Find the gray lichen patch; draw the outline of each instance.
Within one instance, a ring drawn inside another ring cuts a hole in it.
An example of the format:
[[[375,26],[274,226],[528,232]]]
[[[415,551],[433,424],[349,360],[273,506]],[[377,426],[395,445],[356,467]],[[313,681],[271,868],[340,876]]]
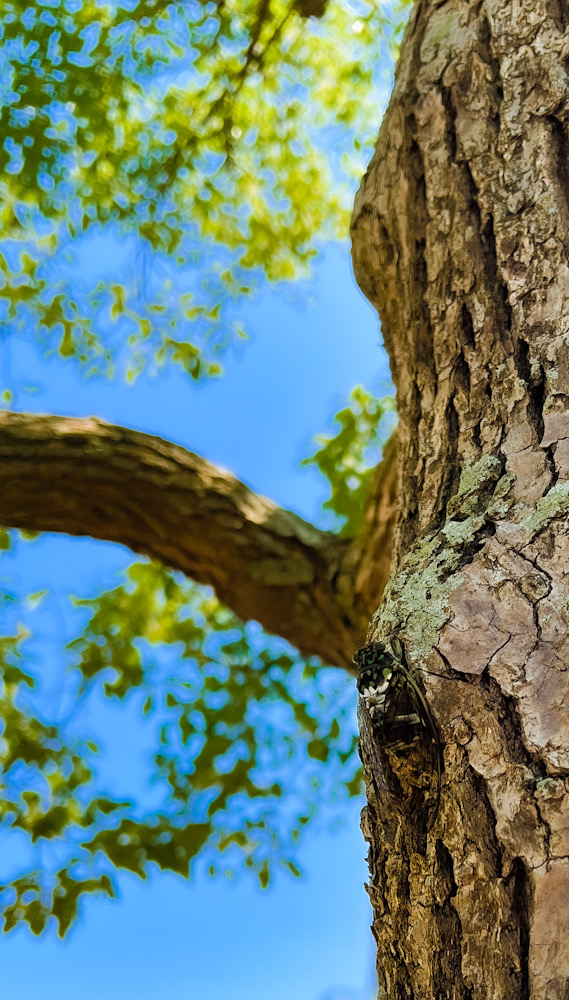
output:
[[[496,455],[485,455],[477,462],[465,468],[461,474],[458,491],[449,501],[447,507],[447,515],[453,517],[459,514],[467,516],[480,511],[483,497],[487,490],[499,482],[503,469],[503,463]]]
[[[538,501],[535,511],[523,521],[523,526],[530,537],[534,538],[554,520],[569,516],[569,480],[557,484],[543,497]]]
[[[411,660],[425,661],[437,643],[441,630],[449,618],[449,604],[451,596],[461,584],[463,567],[472,560],[472,551],[479,547],[479,533],[488,519],[488,510],[508,505],[505,499],[510,487],[511,475],[504,471],[503,460],[493,455],[487,455],[463,470],[457,493],[447,502],[447,523],[436,533],[423,537],[410,549],[397,575],[389,583],[384,596],[384,602],[374,618],[374,627],[378,634],[403,633]]]
[[[442,530],[443,534],[452,548],[458,550],[463,547],[470,541],[475,538],[476,532],[480,529],[484,522],[484,518],[479,515],[473,515],[463,520],[452,520],[447,523]]]
[[[461,582],[460,557],[452,546],[441,547],[441,539],[438,535],[436,539],[424,540],[411,551],[404,567],[390,582],[386,590],[384,602],[373,622],[378,633],[387,635],[395,631],[403,633],[412,659],[425,660],[429,655],[448,616],[448,600]]]
[[[508,497],[511,489],[515,482],[515,474],[508,469],[500,478],[497,483],[486,513],[488,518],[500,518],[505,516],[512,507],[512,499]]]

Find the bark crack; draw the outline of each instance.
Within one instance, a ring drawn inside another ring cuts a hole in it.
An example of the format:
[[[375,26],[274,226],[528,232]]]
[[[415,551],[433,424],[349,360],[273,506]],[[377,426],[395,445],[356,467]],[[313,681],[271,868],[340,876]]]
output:
[[[497,134],[501,132],[501,108],[504,98],[504,91],[501,72],[500,63],[493,51],[491,26],[488,17],[483,16],[481,20],[479,35],[479,41],[481,46],[480,53],[485,62],[491,69],[492,77],[492,81],[494,85],[494,100],[492,110],[492,114],[494,121]]]
[[[512,899],[513,903],[513,911],[517,918],[520,946],[519,950],[520,964],[520,983],[519,1000],[530,1000],[529,954],[530,936],[531,890],[527,869],[521,858],[516,858],[512,866],[511,879],[513,883]]]

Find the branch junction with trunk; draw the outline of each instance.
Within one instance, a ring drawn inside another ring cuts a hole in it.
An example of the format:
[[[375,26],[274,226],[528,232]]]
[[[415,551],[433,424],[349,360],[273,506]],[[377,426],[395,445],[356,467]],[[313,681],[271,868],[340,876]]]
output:
[[[176,445],[152,436],[95,420],[1,412],[0,417],[0,523],[7,527],[81,535],[113,541],[156,559],[201,583],[213,586],[219,598],[244,620],[255,618],[268,631],[286,638],[305,655],[318,655],[326,664],[349,667],[354,648],[363,641],[371,613],[388,577],[396,490],[396,440],[388,444],[370,496],[364,529],[357,539],[344,540],[318,529],[252,491],[232,475]]]

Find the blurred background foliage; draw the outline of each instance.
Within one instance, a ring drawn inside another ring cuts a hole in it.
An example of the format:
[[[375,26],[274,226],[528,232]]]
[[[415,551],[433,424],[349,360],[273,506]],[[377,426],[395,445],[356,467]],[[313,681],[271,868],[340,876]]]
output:
[[[48,356],[57,353],[86,374],[134,376],[170,363],[181,365],[194,380],[220,374],[224,350],[246,334],[239,319],[239,302],[270,281],[288,281],[308,273],[310,260],[327,240],[345,238],[354,182],[368,157],[378,120],[377,73],[381,46],[396,47],[408,3],[259,0],[100,2],[45,0],[33,4],[2,2],[0,312],[2,338],[26,337]],[[24,922],[38,935],[54,917],[62,937],[75,919],[80,895],[97,891],[114,895],[117,869],[127,869],[143,878],[156,865],[188,877],[198,856],[212,874],[250,869],[265,886],[277,865],[298,874],[294,845],[319,806],[336,807],[360,789],[350,677],[300,656],[278,637],[268,636],[254,622],[242,623],[206,589],[156,564],[135,562],[119,586],[90,600],[76,600],[77,636],[61,654],[61,710],[48,714],[41,684],[27,661],[31,611],[44,595],[31,595],[24,603],[5,585],[1,604],[12,632],[0,640],[1,793],[0,827],[21,830],[36,851],[37,864],[5,880],[0,895],[6,931]],[[310,459],[330,483],[326,526],[346,537],[357,533],[371,473],[392,418],[392,404],[359,387],[336,418],[337,424]],[[138,699],[155,739],[148,794],[127,802],[103,787],[97,772],[98,744],[79,735],[81,708],[96,689],[108,699]],[[84,250],[100,238],[129,246],[135,265],[125,273],[85,277]],[[16,533],[0,531],[1,550],[16,542]]]
[[[106,3],[71,0],[44,0],[34,5],[14,1],[2,3],[0,155],[1,190],[0,315],[16,331],[34,334],[43,347],[77,359],[89,371],[112,371],[117,364],[131,376],[146,366],[175,361],[195,377],[218,374],[224,347],[241,334],[236,312],[239,298],[253,294],[262,279],[289,280],[303,273],[321,241],[345,237],[351,198],[349,179],[360,174],[379,117],[373,85],[381,45],[396,32],[402,11],[379,4],[330,0],[321,19],[302,17],[297,0],[197,0]],[[103,226],[119,240],[132,240],[140,262],[135,274],[78,286],[76,272],[86,234],[100,232]]]

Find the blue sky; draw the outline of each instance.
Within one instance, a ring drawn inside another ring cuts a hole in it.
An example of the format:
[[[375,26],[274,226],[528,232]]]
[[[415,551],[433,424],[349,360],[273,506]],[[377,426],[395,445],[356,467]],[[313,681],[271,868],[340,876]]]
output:
[[[359,828],[359,802],[349,802],[342,824],[317,823],[308,829],[298,855],[305,876],[299,881],[283,875],[265,893],[244,876],[231,884],[210,881],[199,869],[193,884],[157,873],[146,885],[128,876],[120,878],[120,901],[86,900],[82,919],[63,943],[52,933],[39,941],[24,929],[2,939],[2,975],[4,988],[25,999],[40,993],[45,1000],[74,1000],[80,990],[82,1000],[168,997],[255,1000],[368,1000],[373,994],[373,944],[369,930],[369,909],[363,885],[366,876],[365,847]],[[251,341],[225,358],[226,377],[197,386],[175,370],[154,378],[143,376],[132,386],[80,378],[73,364],[56,358],[46,363],[29,344],[0,345],[3,380],[10,379],[15,409],[98,417],[159,435],[180,444],[231,470],[252,488],[313,521],[327,490],[315,470],[298,467],[301,459],[311,452],[313,434],[330,429],[332,416],[358,382],[385,392],[388,386],[387,362],[380,348],[378,319],[354,285],[347,248],[330,248],[316,262],[312,279],[291,296],[281,289],[269,289],[247,306],[247,326],[252,332]],[[15,552],[2,560],[1,574],[22,595],[47,587],[51,592],[31,620],[37,636],[35,665],[55,680],[62,642],[74,635],[68,594],[91,596],[117,583],[117,575],[133,558],[126,550],[106,543],[46,536],[33,543],[18,543]],[[124,779],[136,780],[144,747],[134,705],[101,717],[103,743],[119,762]],[[41,387],[34,395],[23,390],[31,382]]]

